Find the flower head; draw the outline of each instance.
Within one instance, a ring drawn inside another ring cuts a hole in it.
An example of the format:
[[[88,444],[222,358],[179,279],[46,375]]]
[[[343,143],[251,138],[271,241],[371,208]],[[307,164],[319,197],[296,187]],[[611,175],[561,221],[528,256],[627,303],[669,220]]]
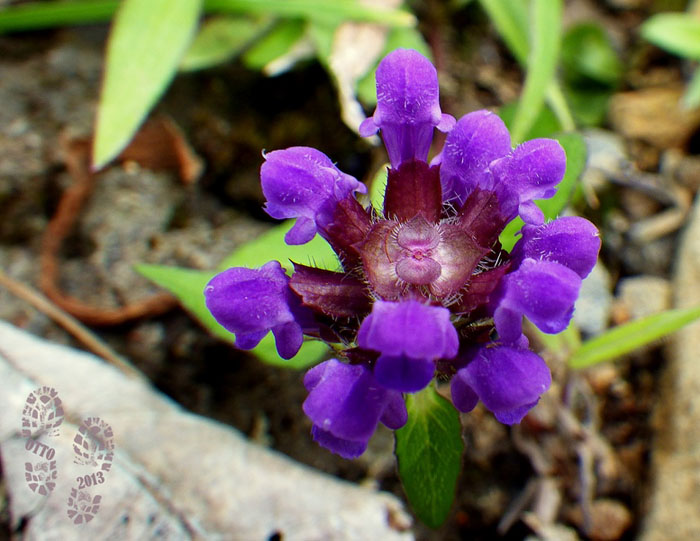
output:
[[[442,381],[451,378],[452,403],[461,411],[470,411],[480,400],[504,424],[518,423],[549,387],[552,378],[544,361],[530,350],[522,329],[523,315],[544,332],[557,333],[569,324],[581,282],[594,266],[601,243],[595,227],[583,218],[567,217],[547,223],[533,200],[551,197],[564,174],[566,155],[557,141],[539,138],[512,148],[508,130],[496,114],[476,110],[456,121],[440,111],[437,74],[430,62],[415,51],[397,50],[383,59],[377,70],[377,110],[360,127],[362,136],[381,132],[390,160],[383,209],[364,208],[353,194],[367,191],[363,184],[336,168],[328,157],[313,148],[297,147],[268,153],[260,173],[268,212],[273,217],[298,219],[285,240],[290,244],[305,243],[318,232],[338,254],[342,266],[335,272],[297,264],[290,278],[275,261],[257,270],[233,268],[214,278],[206,291],[207,305],[220,323],[236,334],[239,347],[251,348],[270,330],[276,337],[279,353],[287,358],[298,350],[303,335],[333,343],[338,356],[309,370],[304,381],[309,394],[302,408],[311,420],[314,440],[347,459],[361,455],[379,422],[395,430],[407,420],[402,394],[421,391],[438,375]],[[518,215],[525,221],[521,238],[510,254],[502,249],[498,237],[506,225]],[[448,132],[443,150],[431,163],[427,162],[434,128]]]

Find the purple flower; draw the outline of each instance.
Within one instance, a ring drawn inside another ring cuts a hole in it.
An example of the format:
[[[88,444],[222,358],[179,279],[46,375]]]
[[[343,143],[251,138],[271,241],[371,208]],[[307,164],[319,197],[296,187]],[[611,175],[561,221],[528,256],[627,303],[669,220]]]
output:
[[[372,313],[364,319],[357,336],[360,347],[381,352],[374,368],[375,377],[380,384],[387,388],[405,392],[415,392],[426,387],[433,377],[435,370],[435,360],[442,358],[451,358],[456,355],[459,346],[458,335],[450,320],[450,313],[446,308],[425,305],[415,300],[409,300],[401,302],[376,301],[373,306]]]
[[[370,370],[363,366],[344,364],[335,359],[331,359],[309,370],[304,379],[304,385],[310,393],[303,405],[304,411],[313,423],[312,433],[315,440],[321,445],[346,458],[355,458],[363,453],[369,440],[380,421],[391,429],[398,429],[407,422],[406,408],[400,393],[386,389],[377,383]]]
[[[521,261],[528,258],[537,260],[557,262],[576,272],[582,280],[589,274],[596,262],[601,243],[597,229],[588,221],[579,217],[563,217],[539,226],[525,225],[522,230],[522,237],[516,244],[511,254],[514,261]]]
[[[459,204],[464,203],[477,188],[497,195],[499,213],[504,221],[509,221],[519,213],[525,222],[539,224],[543,222],[542,212],[534,205],[533,200],[550,198],[556,193],[555,187],[563,178],[566,168],[566,158],[564,150],[557,141],[550,139],[537,139],[526,142],[511,150],[509,133],[502,121],[494,114],[484,111],[479,111],[465,115],[460,119],[455,127],[448,135],[440,159],[444,200],[456,200]]]
[[[297,218],[296,223],[285,237],[286,243],[294,245],[303,244],[311,240],[319,228],[330,221],[334,209],[339,201],[355,191],[366,193],[366,187],[354,178],[340,171],[325,154],[315,149],[307,147],[294,147],[283,150],[269,152],[265,156],[265,162],[261,168],[261,181],[263,192],[267,200],[265,209],[270,216],[280,219]]]
[[[360,126],[362,136],[381,132],[391,162],[382,210],[362,206],[353,193],[366,191],[361,183],[338,170],[327,156],[314,149],[298,147],[268,153],[260,172],[269,215],[278,218],[298,218],[285,240],[290,244],[306,243],[318,232],[339,256],[340,268],[332,272],[297,263],[289,279],[276,261],[257,270],[231,269],[213,279],[206,292],[208,307],[223,326],[236,333],[239,347],[252,348],[271,329],[281,355],[288,358],[298,350],[303,335],[332,343],[338,357],[308,370],[304,382],[309,394],[302,407],[313,423],[312,436],[319,444],[349,459],[363,453],[379,422],[395,430],[408,420],[402,394],[421,391],[437,376],[441,382],[451,379],[452,402],[459,411],[470,411],[480,400],[504,424],[518,423],[551,385],[551,375],[543,359],[529,350],[521,322],[525,316],[543,332],[559,333],[569,324],[582,280],[595,264],[601,241],[593,224],[581,218],[569,217],[546,223],[534,200],[552,197],[565,172],[565,152],[556,140],[536,139],[512,148],[507,128],[493,112],[475,111],[457,121],[440,111],[437,74],[430,62],[415,51],[398,50],[384,58],[377,69],[378,104],[373,116]],[[525,220],[522,236],[510,254],[497,241],[506,225],[519,214]],[[428,165],[427,160],[434,128],[449,132],[442,152]]]
[[[222,326],[236,335],[236,345],[242,349],[253,349],[270,330],[275,337],[277,349],[281,357],[288,359],[295,356],[302,344],[303,336],[302,327],[298,321],[306,315],[288,286],[289,279],[278,261],[271,261],[258,269],[232,268],[217,275],[209,282],[204,291],[207,308]]]
[[[466,367],[459,370],[452,380],[451,387],[452,400],[456,408],[464,412],[471,411],[480,399],[499,421],[505,424],[519,423],[529,410],[536,405],[540,397],[551,385],[551,374],[543,359],[524,347],[497,346],[480,348]]]
[[[381,131],[392,167],[398,168],[401,163],[412,160],[426,161],[433,137],[433,129],[437,128],[442,131],[449,131],[455,125],[455,120],[452,116],[442,113],[439,104],[439,85],[436,70],[426,58],[413,50],[399,49],[386,56],[380,63],[376,71],[377,91],[377,107],[373,116],[365,120],[360,127],[360,134],[366,137]]]

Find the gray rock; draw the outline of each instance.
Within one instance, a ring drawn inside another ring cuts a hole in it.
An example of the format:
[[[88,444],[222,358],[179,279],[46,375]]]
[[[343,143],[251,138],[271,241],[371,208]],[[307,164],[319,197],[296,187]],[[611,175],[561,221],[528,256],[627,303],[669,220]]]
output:
[[[653,452],[653,491],[650,511],[640,537],[641,541],[700,539],[700,440],[700,363],[698,359],[700,348],[700,322],[696,322],[675,334],[667,351],[666,373],[662,379],[656,416],[658,431]],[[674,283],[674,300],[677,308],[686,308],[700,305],[700,199],[698,200],[680,246]]]
[[[296,463],[281,455],[250,443],[234,429],[187,412],[151,388],[144,380],[129,378],[93,356],[43,341],[0,321],[0,393],[4,400],[0,415],[0,455],[13,525],[25,520],[23,534],[26,539],[183,539],[220,539],[265,540],[278,533],[284,540],[355,540],[359,539],[406,540],[414,538],[408,529],[412,523],[395,497],[339,480]],[[57,477],[55,488],[45,497],[31,491],[25,479],[25,462],[35,459],[21,434],[23,410],[28,394],[42,385],[57,390],[66,416],[57,436],[41,435],[36,440],[55,449]],[[98,417],[111,425],[114,435],[114,459],[103,483],[86,490],[92,496],[101,495],[101,507],[91,521],[76,526],[67,514],[68,497],[79,478],[95,471],[88,465],[75,464],[72,444],[78,422],[88,417]]]

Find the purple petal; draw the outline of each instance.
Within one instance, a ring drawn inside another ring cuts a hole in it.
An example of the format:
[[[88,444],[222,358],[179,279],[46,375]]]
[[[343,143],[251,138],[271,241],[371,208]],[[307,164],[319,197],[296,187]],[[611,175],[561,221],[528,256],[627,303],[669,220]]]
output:
[[[362,136],[372,135],[380,129],[393,168],[398,168],[402,162],[413,160],[426,161],[435,127],[447,131],[453,127],[454,119],[448,115],[442,114],[439,104],[439,87],[437,73],[430,61],[414,50],[397,49],[385,57],[380,63],[376,71],[377,89],[377,107],[372,118],[364,121],[359,128]]]
[[[578,217],[562,217],[541,226],[533,226],[525,225],[522,230],[522,237],[513,249],[512,256],[515,261],[521,261],[527,258],[546,261],[552,261],[562,264],[575,272],[583,279],[588,275],[596,263],[601,243],[598,231],[592,223],[585,219]]]
[[[387,398],[388,396],[386,407],[380,419],[383,424],[392,430],[396,430],[405,425],[408,419],[408,415],[404,400],[400,392],[392,391],[387,392]]]
[[[303,405],[303,409],[307,416],[322,430],[329,432],[337,438],[356,441],[368,441],[374,432],[387,403],[387,390],[377,384],[372,375],[364,366],[344,364],[335,359],[322,363],[323,369],[320,379],[317,370],[311,378],[317,381]]]
[[[435,365],[434,361],[430,360],[415,358],[404,355],[390,356],[392,355],[381,355],[377,360],[375,365],[374,372],[375,377],[380,384],[388,388],[401,392],[416,392],[426,387],[432,379],[435,371]]]
[[[495,180],[500,199],[505,200],[512,196],[521,204],[537,199],[544,199],[552,197],[556,192],[555,186],[562,180],[566,169],[566,155],[564,150],[556,140],[550,139],[534,139],[517,146],[508,156],[491,163],[490,168]],[[536,217],[532,212],[532,208],[525,206],[523,218]]]
[[[441,168],[440,173],[443,191],[443,197],[445,201],[456,199],[460,204],[465,202],[467,198],[477,187],[489,191],[494,190],[494,182],[489,170],[489,165],[495,160],[503,157],[511,152],[510,135],[504,123],[497,115],[485,110],[479,110],[463,116],[448,135],[441,156]]]
[[[367,447],[368,440],[354,441],[343,439],[335,436],[331,433],[322,429],[315,425],[312,428],[312,437],[319,445],[340,456],[347,459],[353,459],[358,457],[363,454]]]
[[[511,343],[519,338],[522,333],[522,316],[524,315],[544,333],[557,333],[563,331],[569,324],[581,284],[581,278],[572,270],[558,263],[525,259],[516,271],[507,275],[501,283],[500,299],[494,312],[494,322],[500,338],[505,343]]]
[[[327,220],[337,202],[355,191],[366,192],[366,187],[354,178],[340,171],[326,155],[315,149],[307,147],[293,147],[267,153],[261,169],[261,179],[262,189],[267,201],[265,209],[271,217],[280,219],[291,218],[300,218],[284,240],[291,244],[302,244],[311,240],[317,229],[319,221]]]
[[[549,369],[541,358],[529,350],[510,347],[484,347],[466,367],[458,371],[455,377],[457,384],[453,383],[453,402],[454,400],[454,386],[457,385],[458,395],[465,389],[469,389],[478,396],[487,408],[494,413],[499,421],[506,424],[518,423],[538,401],[540,397],[551,385],[551,375]],[[471,405],[467,391],[465,403],[455,404],[458,408]],[[465,398],[460,396],[458,402]]]
[[[309,316],[297,305],[288,286],[289,279],[278,261],[271,261],[259,269],[231,268],[215,276],[207,285],[204,292],[207,307],[217,321],[225,328],[236,335],[236,345],[243,349],[252,349],[271,329],[275,335],[278,352],[284,358],[291,358],[297,353],[302,341],[302,328],[299,321]]]
[[[456,409],[465,413],[472,411],[478,403],[479,397],[471,387],[465,377],[466,373],[466,369],[462,369],[456,373],[451,382],[451,395],[452,401]]]
[[[455,356],[458,348],[458,335],[450,320],[450,312],[445,308],[426,305],[414,300],[399,302],[375,301],[372,312],[362,323],[358,335],[358,342],[361,347],[378,351],[385,355],[392,356],[406,355],[415,359],[435,360],[441,358],[450,358]]]

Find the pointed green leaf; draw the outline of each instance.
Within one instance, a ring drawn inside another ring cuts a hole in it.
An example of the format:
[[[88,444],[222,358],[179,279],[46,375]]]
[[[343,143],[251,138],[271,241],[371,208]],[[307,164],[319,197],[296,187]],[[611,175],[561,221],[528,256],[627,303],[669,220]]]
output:
[[[243,51],[246,46],[268,26],[268,22],[264,20],[254,20],[249,18],[239,17],[220,16],[211,18],[205,22],[181,61],[180,70],[189,71],[203,69],[228,61]]]
[[[375,210],[381,215],[383,212],[383,208],[388,176],[389,162],[380,167],[371,182],[369,190],[370,203]]]
[[[407,424],[396,432],[396,451],[399,473],[407,498],[416,515],[427,525],[432,528],[438,528],[447,517],[451,508],[461,467],[461,459],[464,448],[459,415],[450,402],[438,394],[432,385],[418,393],[406,395],[406,403],[409,415]]]
[[[289,246],[284,241],[284,237],[287,231],[292,227],[294,220],[288,220],[264,233],[257,238],[244,244],[238,248],[221,263],[218,268],[222,270],[232,267],[259,267],[272,260],[278,260],[288,273],[294,269],[290,261],[334,271],[340,269],[340,263],[336,255],[325,240],[317,235],[310,242],[303,245]]]
[[[136,266],[137,272],[170,292],[179,300],[183,307],[214,335],[228,342],[234,343],[234,335],[222,327],[214,318],[206,307],[204,295],[204,287],[218,271],[205,271],[159,265],[153,265],[142,264]],[[273,337],[270,332],[252,352],[265,363],[295,369],[302,369],[318,362],[328,351],[328,347],[321,342],[313,341],[305,342],[297,355],[291,360],[282,359],[277,353]]]
[[[304,22],[300,20],[282,20],[277,22],[258,40],[254,43],[251,47],[243,56],[243,61],[248,68],[255,70],[263,70],[268,64],[289,52],[298,42],[304,38],[305,28]]]
[[[700,318],[700,306],[687,309],[675,309],[641,318],[619,326],[585,342],[571,357],[569,363],[574,368],[579,369],[588,367],[601,362],[615,359],[633,351],[640,347],[651,343],[678,330],[684,326]]]
[[[657,46],[677,55],[691,59],[700,60],[700,20],[687,13],[663,13],[650,17],[641,27],[641,33],[642,37]]]
[[[123,0],[115,16],[108,43],[104,80],[97,113],[97,121],[93,152],[93,167],[99,169],[115,158],[130,140],[150,110],[154,106],[173,78],[183,55],[193,37],[200,13],[202,0]]]

